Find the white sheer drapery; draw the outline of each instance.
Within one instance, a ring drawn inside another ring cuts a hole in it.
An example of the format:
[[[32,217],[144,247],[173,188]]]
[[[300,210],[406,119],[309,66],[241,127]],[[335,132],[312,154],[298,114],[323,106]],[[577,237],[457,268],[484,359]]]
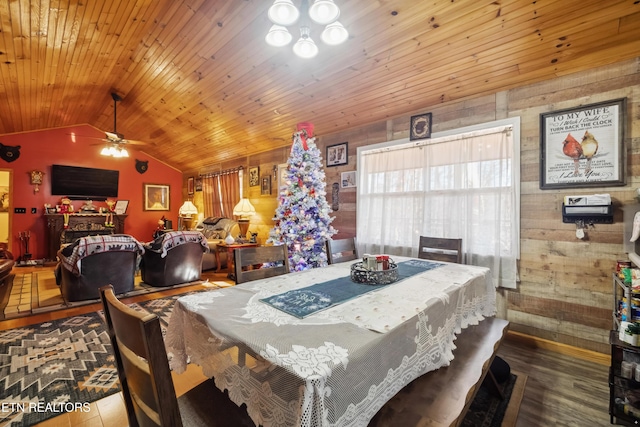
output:
[[[392,255],[417,256],[419,236],[462,238],[465,263],[491,268],[496,286],[515,288],[517,280],[517,260],[519,256],[519,156],[515,156],[513,126],[508,125],[426,140],[400,143],[392,146],[359,151],[358,168],[359,176],[358,187],[357,232],[359,253],[384,253]]]

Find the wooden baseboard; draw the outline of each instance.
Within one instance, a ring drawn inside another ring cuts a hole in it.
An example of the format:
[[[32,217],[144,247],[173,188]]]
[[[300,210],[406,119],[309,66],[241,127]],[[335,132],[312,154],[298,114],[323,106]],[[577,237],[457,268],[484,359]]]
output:
[[[517,341],[527,345],[552,351],[562,354],[571,356],[606,366],[611,366],[611,355],[594,351],[583,349],[569,345],[513,331],[508,331],[507,334],[506,339],[512,341]]]

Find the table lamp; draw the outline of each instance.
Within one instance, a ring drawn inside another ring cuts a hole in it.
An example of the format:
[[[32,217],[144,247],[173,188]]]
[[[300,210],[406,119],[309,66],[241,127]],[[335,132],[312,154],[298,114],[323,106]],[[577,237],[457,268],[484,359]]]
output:
[[[249,225],[249,219],[248,217],[253,215],[256,213],[255,209],[248,199],[242,198],[235,206],[233,210],[233,215],[239,216],[240,218],[238,221],[242,238],[246,237],[248,231]]]
[[[179,213],[180,219],[182,223],[179,230],[182,230],[183,228],[190,229],[191,227],[192,216],[198,213],[196,206],[189,200],[186,200],[183,204],[179,209]]]

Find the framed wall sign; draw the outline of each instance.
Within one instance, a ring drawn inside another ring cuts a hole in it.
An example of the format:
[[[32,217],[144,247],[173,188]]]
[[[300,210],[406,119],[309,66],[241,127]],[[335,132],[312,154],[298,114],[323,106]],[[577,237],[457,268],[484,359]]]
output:
[[[284,164],[279,164],[277,167],[277,189],[278,193],[279,193],[281,189],[285,184],[285,183],[287,176],[287,170],[288,164],[286,163],[282,163]]]
[[[114,212],[117,214],[125,214],[128,206],[129,202],[128,200],[118,200],[115,205]]]
[[[626,117],[626,99],[618,99],[610,101],[546,113],[540,115],[541,156],[540,167],[540,189],[548,189],[615,186],[626,185],[626,151],[624,145],[624,137]]]
[[[249,186],[251,187],[260,186],[259,167],[250,167],[249,170]]]
[[[189,177],[187,181],[187,185],[188,195],[193,195],[194,193],[195,180],[194,177]]]
[[[349,188],[356,187],[356,171],[351,171],[347,172],[342,172],[341,175],[341,187],[344,188]]]
[[[348,163],[348,143],[344,141],[343,143],[327,146],[326,151],[326,163],[328,167],[334,166],[345,165]]]
[[[270,195],[271,193],[271,175],[263,175],[261,179],[261,195]]]
[[[168,211],[170,207],[170,202],[169,198],[170,190],[170,185],[152,184],[145,184],[143,186],[143,203],[144,201],[143,209],[146,211]]]
[[[416,140],[430,138],[431,134],[432,122],[432,113],[424,113],[416,116],[412,116],[410,120],[410,140]]]

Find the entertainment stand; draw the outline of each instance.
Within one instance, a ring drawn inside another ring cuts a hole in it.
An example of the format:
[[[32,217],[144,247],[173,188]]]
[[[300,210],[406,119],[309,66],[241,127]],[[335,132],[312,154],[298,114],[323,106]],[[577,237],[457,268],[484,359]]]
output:
[[[69,220],[68,227],[64,229],[64,214],[45,214],[48,232],[48,247],[47,260],[56,260],[57,252],[63,243],[70,243],[78,238],[91,235],[124,234],[124,229],[126,214],[113,214],[113,227],[105,226],[106,214],[94,213],[76,213],[74,214],[69,214]]]

